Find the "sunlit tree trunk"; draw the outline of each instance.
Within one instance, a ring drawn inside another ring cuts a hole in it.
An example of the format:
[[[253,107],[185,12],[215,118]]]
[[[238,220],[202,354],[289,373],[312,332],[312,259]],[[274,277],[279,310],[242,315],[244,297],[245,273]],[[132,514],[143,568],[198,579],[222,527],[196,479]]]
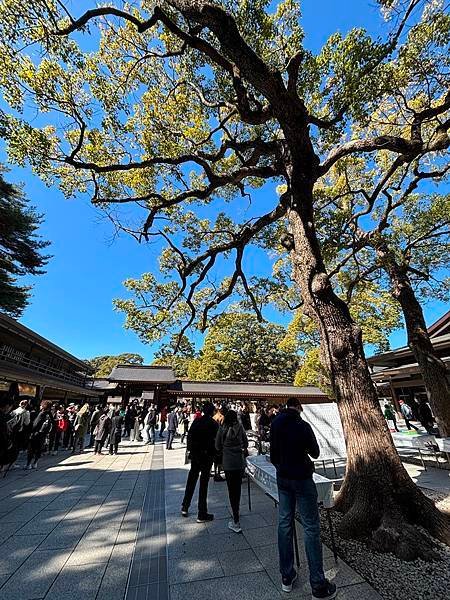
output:
[[[424,383],[425,388],[441,435],[446,437],[450,435],[450,386],[445,365],[436,355],[427,330],[422,308],[416,296],[407,273],[395,260],[386,248],[377,248],[377,254],[390,279],[394,298],[400,303],[404,316],[409,346],[418,364]]]
[[[308,195],[303,185],[297,199],[294,184],[292,206],[289,217],[294,246],[292,253],[294,278],[301,290],[306,312],[316,320],[321,333],[322,355],[329,373],[343,426],[347,449],[347,472],[337,502],[337,508],[344,513],[340,528],[342,534],[351,537],[370,534],[375,547],[383,551],[392,551],[402,558],[412,559],[417,556],[431,557],[428,541],[410,526],[418,523],[440,540],[450,543],[449,519],[438,511],[434,505],[411,480],[401,462],[384,418],[365,358],[360,327],[352,320],[347,305],[334,293],[325,270],[314,226],[312,207],[312,192]]]

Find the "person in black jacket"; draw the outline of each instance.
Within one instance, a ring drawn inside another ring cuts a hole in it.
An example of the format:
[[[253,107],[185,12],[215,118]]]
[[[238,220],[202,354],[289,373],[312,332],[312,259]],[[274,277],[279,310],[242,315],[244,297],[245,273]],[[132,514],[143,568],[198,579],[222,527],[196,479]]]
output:
[[[200,483],[198,503],[198,515],[197,522],[201,523],[214,520],[214,516],[207,511],[207,496],[210,473],[214,458],[215,452],[215,441],[218,428],[217,422],[212,418],[215,410],[213,405],[208,403],[203,407],[203,416],[193,422],[189,430],[187,438],[187,450],[190,455],[191,462],[191,466],[186,484],[186,488],[181,511],[182,516],[187,517],[188,512],[195,489],[200,474]]]
[[[109,455],[118,454],[118,447],[121,440],[121,436],[123,419],[120,414],[120,410],[115,410],[112,417],[111,422],[111,429],[109,437]]]
[[[317,441],[311,426],[302,419],[300,414],[302,409],[298,398],[288,398],[287,409],[279,414],[272,423],[270,434],[270,461],[276,466],[279,504],[278,544],[279,548],[280,570],[282,577],[282,590],[289,593],[298,574],[294,569],[293,536],[294,521],[296,510],[299,512],[304,530],[304,540],[313,598],[331,599],[336,597],[336,586],[325,578],[323,567],[322,545],[320,539],[320,525],[317,498],[317,491],[313,479],[314,465],[310,457],[317,459],[320,452]]]
[[[13,402],[8,392],[4,391],[0,391],[0,467],[2,470],[15,460],[11,457],[12,441],[8,425],[8,422],[10,418],[10,412],[13,407]]]
[[[45,400],[40,403],[40,411],[33,422],[29,441],[27,461],[26,469],[37,468],[38,462],[42,452],[47,435],[51,432],[54,426],[54,421],[51,412],[52,402]]]
[[[433,428],[434,422],[433,416],[430,407],[425,398],[421,398],[419,401],[419,410],[418,408],[419,416],[419,420],[422,425],[426,430],[428,434],[432,435],[434,432]]]

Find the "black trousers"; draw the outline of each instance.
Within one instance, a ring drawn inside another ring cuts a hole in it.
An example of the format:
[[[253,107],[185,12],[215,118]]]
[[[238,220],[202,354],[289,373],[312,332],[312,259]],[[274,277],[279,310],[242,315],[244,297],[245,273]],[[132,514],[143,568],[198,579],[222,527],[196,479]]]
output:
[[[198,502],[198,511],[199,515],[205,515],[207,512],[207,496],[210,473],[213,462],[213,457],[191,457],[191,467],[188,476],[184,498],[182,504],[183,508],[187,510],[190,506],[197,482],[200,474],[200,482]]]
[[[109,454],[117,454],[118,452],[119,441],[118,440],[111,444],[110,443],[109,450]]]
[[[71,447],[73,441],[72,439],[73,433],[72,429],[69,425],[69,428],[64,432],[63,437],[63,447],[66,448]]]
[[[103,440],[95,440],[95,444],[94,451],[96,453],[100,453],[102,449],[103,444]]]
[[[64,433],[60,430],[56,430],[54,439],[53,444],[53,451],[58,451],[61,441],[62,433]]]
[[[238,524],[239,520],[241,491],[242,481],[242,470],[234,470],[230,471],[225,471],[225,475],[227,484],[230,503],[233,515],[234,522]]]
[[[55,426],[49,434],[49,437],[48,450],[51,451],[54,449],[56,434],[56,429]]]
[[[41,456],[45,441],[45,435],[40,434],[36,434],[36,435],[30,438],[28,449],[27,465],[31,464],[32,461],[37,462]]]
[[[404,416],[405,423],[409,431],[411,428],[411,427],[417,431],[419,431],[419,430],[416,426],[412,424],[408,418]]]

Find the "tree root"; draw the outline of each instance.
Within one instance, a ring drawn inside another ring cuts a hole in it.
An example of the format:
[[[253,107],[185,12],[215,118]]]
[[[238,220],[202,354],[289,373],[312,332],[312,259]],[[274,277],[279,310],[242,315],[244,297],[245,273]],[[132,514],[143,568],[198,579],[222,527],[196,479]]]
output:
[[[441,514],[431,501],[415,488],[407,498],[403,497],[396,500],[392,498],[376,496],[370,497],[363,493],[353,495],[350,503],[348,495],[342,503],[337,503],[336,508],[344,514],[337,528],[339,535],[345,539],[360,539],[368,543],[373,550],[382,553],[392,553],[401,560],[410,561],[420,558],[426,561],[440,560],[437,540],[450,544],[450,521],[447,515]]]
[[[384,519],[378,528],[372,533],[371,540],[371,548],[376,551],[383,553],[391,552],[399,559],[407,561],[411,561],[420,558],[426,561],[440,560],[440,556],[437,550],[437,544],[431,537],[419,528],[410,525],[403,521],[399,523],[394,523],[389,519]]]

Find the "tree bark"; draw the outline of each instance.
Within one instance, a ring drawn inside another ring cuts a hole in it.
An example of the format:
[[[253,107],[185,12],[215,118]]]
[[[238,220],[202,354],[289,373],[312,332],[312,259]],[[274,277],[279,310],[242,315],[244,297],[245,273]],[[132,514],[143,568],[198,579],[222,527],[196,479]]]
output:
[[[337,509],[345,513],[340,525],[340,534],[350,537],[370,536],[373,546],[380,551],[391,551],[401,558],[412,559],[420,556],[425,559],[436,557],[428,539],[411,526],[420,525],[436,538],[450,545],[450,519],[441,513],[412,481],[403,466],[394,445],[380,406],[365,358],[360,327],[352,320],[347,305],[334,293],[325,270],[315,230],[312,209],[312,194],[308,203],[304,186],[299,201],[293,200],[294,209],[289,212],[290,227],[294,240],[294,249],[292,253],[294,278],[301,290],[306,312],[317,322],[321,335],[323,359],[329,372],[343,427],[347,449],[347,467],[345,479],[337,501]]]
[[[390,279],[394,298],[400,303],[404,316],[407,332],[408,344],[418,364],[424,383],[428,398],[432,408],[440,434],[445,437],[450,436],[450,385],[445,364],[435,354],[434,349],[427,330],[422,308],[415,294],[406,270],[392,256],[386,248],[377,248],[377,254]]]

